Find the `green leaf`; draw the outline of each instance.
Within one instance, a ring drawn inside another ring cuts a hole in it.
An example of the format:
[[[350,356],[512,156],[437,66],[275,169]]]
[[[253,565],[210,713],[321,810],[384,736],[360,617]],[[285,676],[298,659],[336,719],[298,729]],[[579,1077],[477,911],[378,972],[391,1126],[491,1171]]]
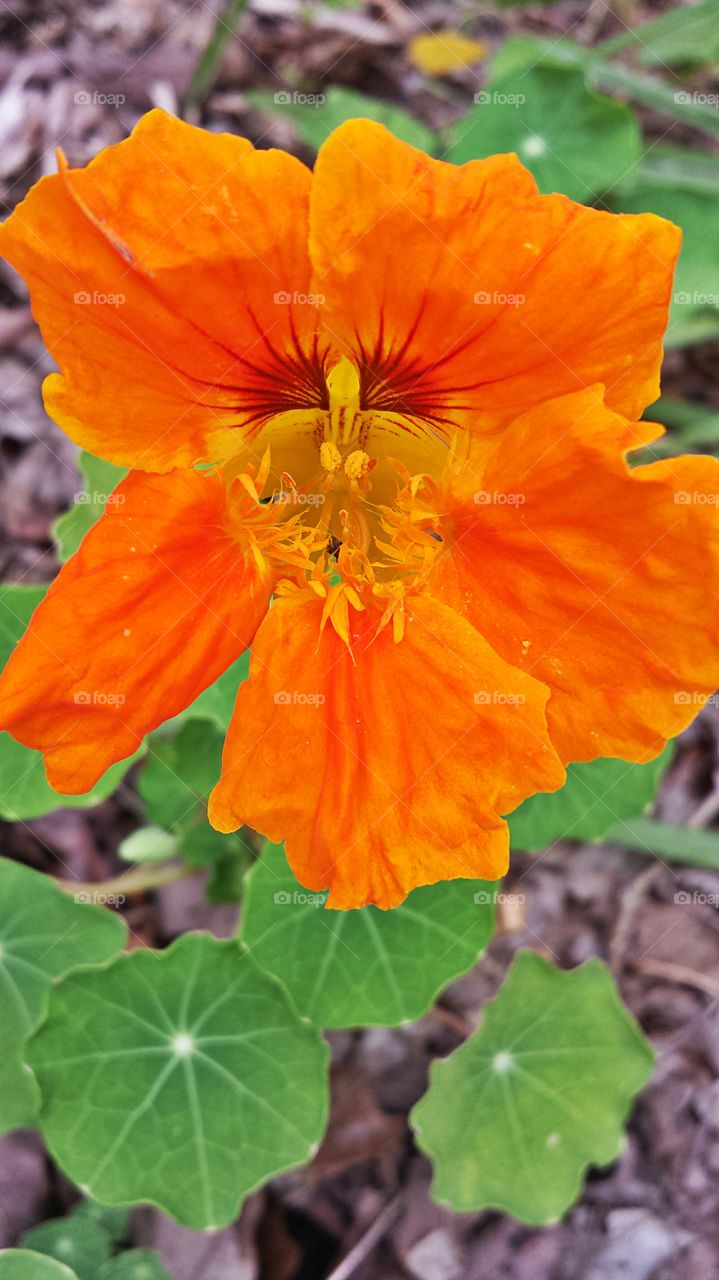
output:
[[[53,1258],[67,1266],[71,1267],[79,1280],[96,1280],[97,1270],[110,1256],[112,1251],[112,1240],[108,1232],[97,1222],[86,1216],[72,1215],[66,1218],[49,1221],[25,1233],[21,1240],[22,1246]]]
[[[153,1250],[139,1248],[129,1250],[104,1263],[94,1280],[173,1280],[169,1272],[164,1268],[159,1257]]]
[[[637,816],[643,813],[653,801],[660,779],[671,758],[672,747],[668,746],[656,759],[644,765],[632,764],[616,759],[600,759],[587,763],[569,765],[567,772],[567,781],[560,790],[552,794],[539,794],[525,801],[508,819],[512,847],[530,852],[542,849],[560,839],[592,841],[601,839],[618,820]]]
[[[376,99],[358,91],[338,86],[331,86],[321,93],[304,94],[289,90],[274,93],[260,90],[251,91],[246,94],[248,102],[259,110],[287,118],[292,122],[300,139],[317,150],[332,131],[347,120],[359,117],[369,119],[384,125],[398,138],[429,154],[436,154],[438,143],[436,135],[407,111],[396,105]]]
[[[677,185],[676,152],[673,148],[665,148],[658,159],[672,160],[675,167],[663,172],[657,168],[643,171],[635,188],[609,203],[615,211],[633,213],[652,212],[670,220],[682,228],[683,240],[674,283],[670,322],[666,337],[667,346],[679,346],[713,337],[719,333],[719,236],[707,234],[707,229],[715,225],[718,187],[714,195],[709,188],[702,190],[694,183],[692,187]]]
[[[248,649],[210,686],[200,694],[192,704],[163,726],[163,731],[180,725],[190,720],[202,719],[210,721],[224,734],[227,730],[233,712],[239,686],[249,675],[249,666],[250,650]]]
[[[40,1254],[25,1250],[11,1249],[0,1251],[0,1280],[78,1280],[77,1276],[68,1267]]]
[[[456,1052],[431,1067],[429,1090],[410,1116],[421,1148],[434,1163],[433,1198],[461,1212],[496,1208],[534,1226],[556,1222],[577,1197],[588,1165],[608,1166],[621,1152],[624,1123],[632,1100],[649,1079],[654,1053],[619,997],[613,981],[603,964],[594,959],[571,971],[560,971],[534,952],[519,952],[497,997],[486,1005],[482,1025]]]
[[[292,874],[281,846],[267,845],[261,858],[248,876],[241,937],[258,965],[281,980],[301,1015],[324,1027],[397,1024],[420,1017],[447,983],[473,966],[488,943],[492,933],[494,888],[481,881],[459,880],[416,889],[403,904],[388,912],[372,907],[349,911],[324,910],[324,894],[306,892]]]
[[[639,164],[641,139],[638,121],[630,108],[587,88],[583,71],[572,67],[542,63],[498,77],[492,75],[473,112],[458,124],[455,138],[445,157],[456,163],[513,150],[534,175],[542,193],[560,192],[585,203],[623,179]]]
[[[678,88],[658,77],[638,72],[623,63],[601,60],[601,54],[586,60],[586,71],[589,82],[596,87],[621,93],[671,119],[682,121],[715,137],[719,136],[719,113],[715,106],[704,101],[702,97],[682,87]]]
[[[84,536],[104,512],[109,504],[118,500],[114,495],[114,491],[127,473],[125,469],[120,468],[85,451],[81,451],[77,460],[83,483],[71,509],[64,513],[55,521],[52,532],[57,548],[59,559],[63,562],[76,552]]]
[[[327,1105],[327,1049],[315,1029],[298,1019],[282,991],[231,941],[220,942],[207,935],[186,934],[164,952],[135,951],[104,969],[71,975],[51,992],[48,1017],[27,1048],[43,1096],[42,1131],[56,1162],[89,1195],[111,1205],[151,1202],[183,1224],[197,1230],[227,1224],[235,1218],[242,1198],[266,1179],[311,1157],[324,1129]]]
[[[0,1133],[16,1126],[34,1124],[36,1117],[37,1091],[34,1081],[22,1065],[26,1038],[41,1016],[46,995],[53,981],[76,967],[106,961],[122,948],[126,934],[123,920],[102,907],[76,902],[59,889],[52,879],[6,859],[0,859],[0,899],[3,905],[0,920],[0,1023],[3,1033],[4,1050],[0,1058]]]
[[[223,737],[216,727],[208,721],[192,719],[184,723],[175,737],[165,738],[162,733],[151,736],[149,756],[138,778],[138,791],[144,803],[151,822],[157,826],[179,832],[188,830],[204,820],[210,791],[220,777]]]
[[[165,838],[173,843],[173,850],[192,866],[206,866],[213,870],[205,892],[211,902],[234,902],[242,898],[243,878],[253,854],[238,833],[222,834],[210,827],[207,821],[207,801],[210,791],[220,776],[223,736],[212,722],[193,719],[184,723],[174,738],[167,738],[163,731],[150,738],[150,756],[138,780],[138,789],[149,816],[155,826],[143,829],[149,833],[166,827],[173,833]],[[146,841],[151,849],[164,847],[159,839],[149,835],[139,839],[140,847]],[[139,833],[135,833],[130,851],[136,846]],[[127,856],[123,845],[122,856]]]
[[[132,833],[121,842],[118,848],[119,857],[124,861],[135,863],[151,863],[164,861],[176,855],[178,850],[177,840],[175,836],[159,827],[153,826],[146,826],[138,829]]]
[[[688,4],[662,14],[659,18],[641,25],[622,39],[622,46],[634,43],[638,46],[638,60],[645,66],[665,67],[679,65],[706,64],[719,57],[719,0],[704,0],[704,3]]]
[[[96,1222],[108,1232],[115,1243],[121,1243],[127,1236],[129,1223],[129,1211],[122,1208],[118,1209],[102,1205],[93,1200],[84,1198],[73,1206],[72,1216],[78,1216],[87,1217]]]
[[[719,870],[719,834],[714,830],[702,830],[672,824],[652,819],[639,817],[629,822],[619,822],[606,834],[605,842],[659,857],[668,861]]]
[[[689,449],[697,448],[712,450],[719,447],[719,411],[710,406],[663,396],[644,415],[647,419],[662,423],[667,429],[667,435],[654,442],[646,452],[650,461],[652,456],[685,452]]]
[[[114,791],[133,761],[138,758],[142,750],[131,759],[112,766],[90,792],[83,795],[64,796],[54,791],[47,782],[41,753],[22,746],[6,733],[0,733],[0,817],[13,821],[21,821],[40,816],[60,808],[87,808],[99,803]],[[4,666],[27,627],[33,612],[44,596],[46,588],[41,586],[8,585],[0,585],[0,669]]]

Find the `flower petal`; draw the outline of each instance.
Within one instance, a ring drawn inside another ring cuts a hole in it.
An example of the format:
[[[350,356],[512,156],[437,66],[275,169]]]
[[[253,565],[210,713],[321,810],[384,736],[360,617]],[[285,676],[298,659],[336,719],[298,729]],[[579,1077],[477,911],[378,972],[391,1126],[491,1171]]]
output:
[[[35,317],[63,374],[51,374],[45,385],[47,410],[77,443],[118,464],[158,471],[221,458],[241,447],[237,427],[273,394],[279,371],[294,377],[298,348],[312,345],[317,309],[288,302],[293,290],[309,292],[307,212],[310,173],[299,161],[280,151],[255,152],[247,140],[196,129],[159,110],[146,115],[125,142],[101,152],[85,170],[66,170],[41,180],[0,230],[0,249],[31,287]]]
[[[117,488],[110,505],[48,591],[0,679],[0,726],[26,745],[43,751],[50,785],[69,795],[89,790],[109,765],[130,755],[147,732],[185,708],[247,648],[265,610],[272,582],[261,583],[254,563],[226,529],[226,489],[215,474],[177,472],[162,478],[133,473]]]
[[[385,908],[396,905],[416,886],[454,877],[499,878],[507,868],[507,829],[500,817],[537,789],[556,789],[565,776],[547,739],[544,711],[546,688],[503,663],[461,616],[429,596],[413,598],[404,639],[395,644],[390,626],[375,634],[378,616],[373,609],[352,615],[353,654],[329,625],[319,636],[322,601],[299,594],[276,600],[253,645],[250,679],[240,690],[225,749],[222,778],[211,796],[210,821],[221,830],[232,830],[245,821],[276,842],[286,838],[288,857],[298,878],[311,889],[331,888],[330,906],[345,909],[373,903]]]
[[[337,128],[320,150],[313,178],[310,221],[315,290],[326,295],[324,314],[332,331],[365,362],[368,386],[376,401],[444,422],[468,419],[481,432],[548,398],[601,381],[607,385],[607,403],[634,418],[658,395],[658,375],[673,269],[681,238],[677,227],[652,215],[621,216],[586,208],[558,195],[538,196],[534,182],[515,156],[499,156],[458,167],[432,159],[395,138],[381,126],[361,119]]]
[[[610,755],[632,760],[650,760],[687,723],[719,682],[719,627],[716,604],[719,587],[719,461],[703,457],[680,457],[629,469],[623,456],[632,439],[626,422],[603,407],[600,387],[541,406],[512,423],[491,455],[453,478],[445,524],[447,554],[439,560],[434,588],[446,599],[456,598],[497,652],[553,688],[547,714],[552,738],[564,762]]]

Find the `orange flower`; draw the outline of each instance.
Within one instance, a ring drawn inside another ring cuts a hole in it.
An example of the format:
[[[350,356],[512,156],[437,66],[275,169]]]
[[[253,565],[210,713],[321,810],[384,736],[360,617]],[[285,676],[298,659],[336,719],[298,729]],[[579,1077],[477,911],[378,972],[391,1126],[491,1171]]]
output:
[[[513,155],[455,167],[429,159],[365,120],[338,128],[321,150],[314,174],[284,152],[255,152],[243,138],[202,132],[152,111],[125,142],[101,154],[86,168],[43,179],[0,231],[3,252],[29,282],[37,318],[60,370],[45,383],[47,409],[77,443],[133,471],[51,588],[0,681],[0,725],[45,754],[49,781],[62,792],[82,792],[157,725],[189,704],[253,641],[250,679],[241,687],[209,818],[222,831],[247,822],[286,847],[299,879],[341,908],[397,904],[414,886],[450,877],[499,877],[507,863],[506,815],[529,794],[561,786],[566,762],[605,754],[646,761],[686,724],[718,680],[715,601],[719,564],[714,508],[719,490],[719,463],[696,456],[629,469],[625,454],[657,433],[636,419],[657,394],[662,335],[679,233],[659,218],[613,216],[538,192]]]

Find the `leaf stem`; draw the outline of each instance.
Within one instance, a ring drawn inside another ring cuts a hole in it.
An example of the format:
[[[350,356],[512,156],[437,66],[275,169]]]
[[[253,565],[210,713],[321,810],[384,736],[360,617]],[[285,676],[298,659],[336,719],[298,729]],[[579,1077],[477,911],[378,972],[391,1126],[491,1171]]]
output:
[[[186,865],[155,864],[150,866],[138,866],[107,880],[94,882],[85,882],[65,880],[57,880],[59,887],[69,895],[83,895],[91,899],[103,900],[111,897],[144,892],[175,882],[194,874],[201,869]]]
[[[200,106],[216,78],[226,46],[233,35],[240,17],[247,6],[248,0],[226,0],[224,7],[218,15],[213,33],[198,60],[182,104],[182,114],[185,116]]]

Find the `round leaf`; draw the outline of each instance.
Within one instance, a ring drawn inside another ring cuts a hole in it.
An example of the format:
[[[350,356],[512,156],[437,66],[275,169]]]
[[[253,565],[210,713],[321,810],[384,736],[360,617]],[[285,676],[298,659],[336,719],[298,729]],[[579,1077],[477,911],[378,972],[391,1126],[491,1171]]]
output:
[[[597,959],[570,971],[560,971],[534,952],[520,951],[498,996],[486,1006],[481,1027],[448,1059],[432,1064],[429,1090],[415,1107],[411,1118],[421,1147],[434,1163],[433,1198],[461,1212],[497,1208],[535,1226],[557,1221],[578,1194],[588,1164],[605,1166],[621,1152],[624,1123],[631,1101],[650,1076],[654,1053],[618,996],[612,977]]]
[[[132,1249],[118,1255],[104,1264],[97,1273],[95,1280],[173,1280],[169,1272],[165,1269],[156,1253],[148,1249]]]
[[[98,1268],[110,1257],[112,1250],[112,1239],[104,1227],[88,1216],[72,1215],[66,1218],[47,1222],[25,1233],[21,1241],[22,1246],[48,1256],[65,1265],[71,1267],[79,1280],[96,1280]]]
[[[41,1015],[46,994],[53,980],[79,966],[100,963],[114,956],[123,946],[126,934],[123,920],[103,907],[78,903],[61,891],[51,878],[6,859],[0,859],[0,898],[3,904],[0,916],[0,1024],[3,1030],[4,1051],[0,1056],[0,1132],[16,1126],[34,1124],[38,1090],[23,1064],[24,1042]]]
[[[560,839],[594,841],[602,839],[618,821],[634,818],[644,813],[653,800],[662,774],[667,765],[673,749],[670,744],[655,760],[643,765],[629,763],[616,759],[600,759],[587,763],[569,765],[565,785],[553,794],[539,794],[527,800],[508,818],[512,848],[530,852],[540,850]]]
[[[535,177],[542,193],[561,192],[576,200],[588,202],[626,176],[640,160],[640,131],[636,116],[629,107],[587,88],[583,70],[574,67],[540,64],[491,80],[478,96],[476,109],[457,125],[455,139],[445,158],[457,163],[505,152],[515,152]]]
[[[185,1225],[199,1230],[226,1224],[235,1218],[241,1198],[275,1173],[308,1160],[322,1134],[327,1110],[326,1047],[317,1032],[294,1014],[283,992],[231,941],[221,942],[207,935],[186,934],[164,952],[134,951],[106,968],[71,976],[52,991],[47,1019],[29,1046],[30,1060],[43,1094],[42,1131],[57,1162],[85,1193],[106,1204],[153,1203]]]
[[[446,984],[475,965],[492,934],[494,888],[480,881],[459,880],[416,889],[403,904],[388,912],[372,907],[349,911],[324,910],[324,895],[305,891],[291,872],[281,846],[267,845],[260,860],[248,875],[241,937],[258,965],[281,980],[299,1012],[320,1026],[395,1025],[421,1016]]]
[[[78,1280],[77,1275],[67,1267],[50,1258],[30,1251],[11,1249],[0,1251],[0,1280]]]

